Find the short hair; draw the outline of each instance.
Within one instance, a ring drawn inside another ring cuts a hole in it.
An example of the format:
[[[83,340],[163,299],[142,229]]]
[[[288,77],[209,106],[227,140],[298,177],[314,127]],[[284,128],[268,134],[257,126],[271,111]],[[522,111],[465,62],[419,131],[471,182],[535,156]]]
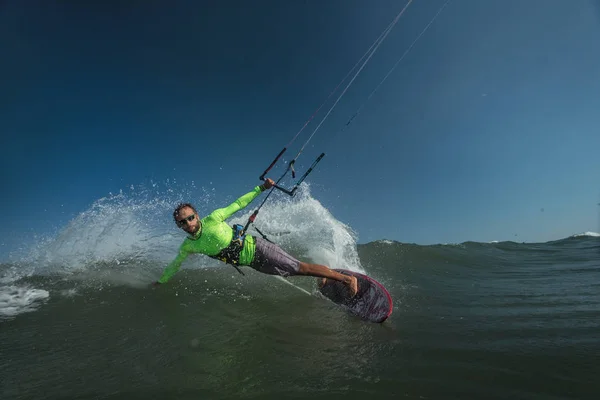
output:
[[[197,211],[193,205],[189,203],[179,203],[173,212],[173,217],[176,223],[177,221],[177,217],[182,209],[187,207],[191,209],[197,214]]]

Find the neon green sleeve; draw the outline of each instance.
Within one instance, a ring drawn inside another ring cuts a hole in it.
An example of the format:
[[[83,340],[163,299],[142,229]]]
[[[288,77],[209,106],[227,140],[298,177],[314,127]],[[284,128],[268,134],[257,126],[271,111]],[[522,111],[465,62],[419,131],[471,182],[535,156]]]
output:
[[[174,274],[176,274],[179,270],[183,261],[187,258],[188,252],[184,250],[182,245],[180,249],[178,254],[174,260],[170,263],[168,265],[165,269],[161,277],[158,282],[162,284],[168,282]]]
[[[256,186],[252,191],[244,195],[239,198],[234,202],[228,206],[224,208],[218,209],[212,212],[209,216],[220,221],[224,221],[231,216],[236,212],[244,208],[254,200],[262,191],[260,186]]]

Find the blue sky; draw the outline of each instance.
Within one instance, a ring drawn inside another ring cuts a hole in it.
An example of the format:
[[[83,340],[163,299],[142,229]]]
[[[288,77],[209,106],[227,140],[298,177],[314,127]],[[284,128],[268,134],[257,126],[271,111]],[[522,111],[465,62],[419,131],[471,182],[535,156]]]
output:
[[[260,182],[256,179],[402,8],[407,1],[376,0],[279,1],[83,2],[8,1],[0,8],[0,46],[2,50],[0,104],[2,203],[0,210],[0,253],[6,252],[35,233],[55,231],[107,193],[153,181],[177,180],[174,187],[192,182],[226,196],[238,196]],[[534,0],[482,1],[453,0],[346,130],[342,128],[445,1],[415,0],[306,148],[297,165],[302,172],[320,152],[328,153],[310,179],[312,194],[341,221],[353,227],[362,243],[383,238],[422,244],[495,240],[546,241],[585,231],[597,231],[600,194],[600,6],[597,1]],[[312,124],[287,155],[292,157],[311,131]]]

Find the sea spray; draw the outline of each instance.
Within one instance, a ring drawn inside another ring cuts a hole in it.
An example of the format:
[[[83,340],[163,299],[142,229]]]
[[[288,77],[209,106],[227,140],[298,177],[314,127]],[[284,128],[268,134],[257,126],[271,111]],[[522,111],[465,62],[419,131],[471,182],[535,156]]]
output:
[[[197,207],[201,218],[215,209],[224,207],[252,188],[245,188],[234,194],[227,194],[228,201],[216,200],[217,194],[209,188],[197,188],[193,185],[183,185],[189,189],[181,190],[173,186],[178,183],[169,181],[162,185],[156,184],[133,186],[116,194],[110,194],[97,200],[87,209],[78,214],[55,234],[38,239],[25,255],[17,259],[0,273],[0,279],[11,282],[26,276],[39,275],[71,274],[84,272],[93,273],[98,279],[99,271],[112,270],[128,275],[136,274],[135,269],[145,278],[149,269],[161,270],[176,254],[185,234],[174,225],[172,217],[173,208],[180,202],[190,202]],[[339,268],[362,271],[356,249],[356,234],[350,227],[337,220],[320,202],[311,197],[309,185],[303,183],[293,198],[279,193],[273,193],[258,215],[255,225],[273,241],[298,258]],[[184,262],[183,268],[222,267],[225,265],[207,257],[194,255]],[[244,224],[263,198],[259,197],[245,209],[240,211],[225,222],[230,224],[239,223]],[[249,231],[250,235],[259,235],[253,226]]]

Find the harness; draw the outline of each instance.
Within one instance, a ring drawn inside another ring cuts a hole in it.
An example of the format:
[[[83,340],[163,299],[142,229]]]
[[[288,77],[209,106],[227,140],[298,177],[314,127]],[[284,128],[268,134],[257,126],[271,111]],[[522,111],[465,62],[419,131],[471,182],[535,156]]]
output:
[[[238,267],[239,264],[240,254],[243,248],[246,236],[242,225],[236,224],[232,226],[233,232],[233,237],[229,245],[221,250],[218,254],[209,257],[216,259],[231,265],[237,270],[240,274],[245,275]]]

